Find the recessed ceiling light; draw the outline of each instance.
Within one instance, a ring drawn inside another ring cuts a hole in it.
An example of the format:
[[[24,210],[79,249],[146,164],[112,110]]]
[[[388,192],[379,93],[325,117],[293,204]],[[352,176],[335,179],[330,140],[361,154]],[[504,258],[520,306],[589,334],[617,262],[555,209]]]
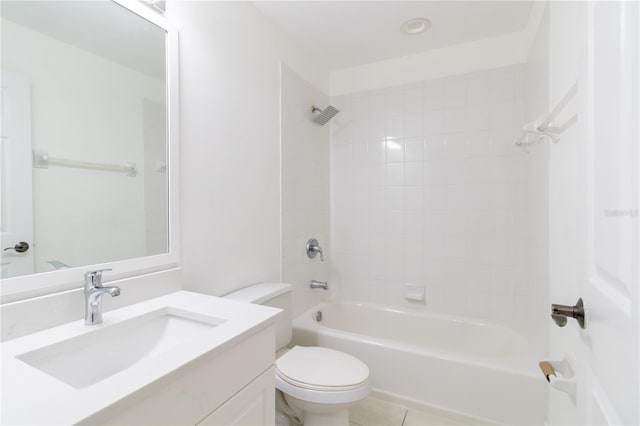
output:
[[[427,31],[431,26],[430,20],[423,18],[415,18],[407,21],[402,24],[401,29],[402,32],[409,35],[415,35],[423,33]]]

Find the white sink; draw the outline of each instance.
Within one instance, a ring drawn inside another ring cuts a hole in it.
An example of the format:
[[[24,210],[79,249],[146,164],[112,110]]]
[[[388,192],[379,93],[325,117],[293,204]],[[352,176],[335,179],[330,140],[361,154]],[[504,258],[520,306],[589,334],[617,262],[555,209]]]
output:
[[[18,359],[77,389],[85,388],[148,359],[160,356],[170,350],[199,337],[226,320],[171,307],[166,307],[131,319],[35,350],[17,356]]]

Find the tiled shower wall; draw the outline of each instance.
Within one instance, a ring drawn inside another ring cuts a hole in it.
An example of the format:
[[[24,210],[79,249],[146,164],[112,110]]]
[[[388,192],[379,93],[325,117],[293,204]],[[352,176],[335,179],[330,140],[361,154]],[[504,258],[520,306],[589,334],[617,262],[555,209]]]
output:
[[[526,218],[529,212],[526,152],[514,146],[514,138],[524,122],[525,96],[525,65],[337,97],[331,101],[341,112],[331,123],[332,281],[338,288],[340,298],[425,308],[431,311],[458,314],[526,328],[526,308],[532,294],[527,276],[528,255],[531,246]],[[403,298],[403,283],[425,285],[425,302],[409,302]]]

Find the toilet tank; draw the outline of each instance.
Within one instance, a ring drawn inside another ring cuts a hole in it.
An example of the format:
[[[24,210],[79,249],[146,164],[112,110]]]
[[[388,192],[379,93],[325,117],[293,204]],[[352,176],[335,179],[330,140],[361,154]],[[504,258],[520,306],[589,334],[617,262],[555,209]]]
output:
[[[276,352],[290,343],[292,336],[291,289],[291,284],[281,283],[269,283],[265,282],[247,287],[229,294],[223,297],[228,299],[267,306],[282,309],[282,312],[277,315],[275,320],[276,330]]]

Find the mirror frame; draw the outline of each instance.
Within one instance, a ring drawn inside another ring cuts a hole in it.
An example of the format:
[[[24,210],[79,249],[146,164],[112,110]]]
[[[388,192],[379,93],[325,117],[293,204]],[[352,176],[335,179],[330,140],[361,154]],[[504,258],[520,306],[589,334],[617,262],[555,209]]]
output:
[[[110,0],[115,4],[122,7],[166,31],[167,35],[165,44],[166,60],[167,116],[167,157],[168,222],[168,252],[163,254],[103,263],[94,264],[60,270],[37,273],[16,277],[2,279],[0,285],[0,305],[11,302],[77,288],[82,285],[84,272],[91,270],[111,268],[113,271],[105,275],[105,282],[168,269],[180,266],[179,195],[179,122],[178,73],[179,69],[178,34],[176,30],[160,12],[138,0]]]

